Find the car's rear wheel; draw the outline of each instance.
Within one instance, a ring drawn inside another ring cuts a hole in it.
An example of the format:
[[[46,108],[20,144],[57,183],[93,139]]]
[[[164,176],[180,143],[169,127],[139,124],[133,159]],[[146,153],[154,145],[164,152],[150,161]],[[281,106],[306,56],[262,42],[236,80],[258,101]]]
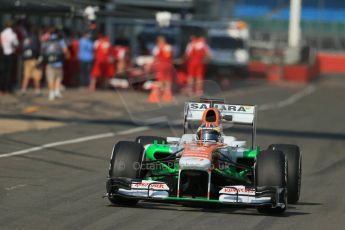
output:
[[[261,213],[268,213],[277,214],[282,213],[286,210],[287,204],[287,194],[286,190],[287,178],[287,162],[284,154],[277,150],[272,150],[268,149],[270,150],[265,150],[260,152],[257,156],[255,166],[255,183],[257,191],[263,188],[268,187],[272,187],[285,188],[283,192],[280,195],[278,202],[280,203],[284,203],[284,207],[259,206],[258,206],[257,210]]]
[[[144,150],[142,145],[134,142],[124,141],[120,141],[114,146],[110,162],[109,174],[109,178],[121,177],[133,179],[140,179],[140,165],[142,161],[143,152]],[[129,205],[134,205],[139,201],[135,199],[130,199],[122,197],[113,196],[109,196],[108,198],[112,204]],[[110,179],[107,181],[106,188],[108,194],[113,194],[116,188],[114,188]]]
[[[161,137],[157,136],[140,136],[135,139],[135,142],[139,143],[144,146],[148,144],[153,144],[156,140],[158,144],[167,143],[166,138]]]
[[[298,202],[300,195],[301,183],[302,161],[302,155],[301,155],[299,147],[295,145],[283,144],[274,144],[269,146],[269,149],[276,150],[278,150],[282,152],[286,155],[288,162],[288,180],[287,184],[288,190],[288,203],[289,203],[293,204]]]

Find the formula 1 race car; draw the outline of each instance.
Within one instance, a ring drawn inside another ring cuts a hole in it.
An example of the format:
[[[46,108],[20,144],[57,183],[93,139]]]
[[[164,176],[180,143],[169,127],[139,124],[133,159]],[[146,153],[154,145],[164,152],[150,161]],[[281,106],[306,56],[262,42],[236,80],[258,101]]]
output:
[[[121,141],[115,144],[110,160],[109,175],[106,184],[107,196],[112,204],[129,205],[134,205],[140,200],[174,203],[193,206],[209,204],[218,205],[232,205],[250,207],[256,207],[260,213],[283,213],[286,209],[288,203],[295,203],[299,200],[301,183],[301,154],[298,146],[286,144],[274,144],[263,150],[255,145],[256,131],[256,106],[236,105],[225,104],[224,100],[210,99],[202,99],[198,102],[185,102],[184,117],[184,134],[180,137],[170,137],[140,136],[134,141]],[[223,124],[227,123],[251,126],[252,130],[251,148],[245,148],[246,142],[237,140],[231,136],[226,136],[223,132]],[[197,122],[199,127],[196,133],[189,133],[189,127]]]

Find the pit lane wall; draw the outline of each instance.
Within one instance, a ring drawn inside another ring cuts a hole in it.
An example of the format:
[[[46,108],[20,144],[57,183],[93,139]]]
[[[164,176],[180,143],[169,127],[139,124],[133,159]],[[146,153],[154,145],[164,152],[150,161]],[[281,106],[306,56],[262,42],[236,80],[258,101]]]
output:
[[[263,77],[270,81],[284,80],[293,82],[306,83],[313,80],[319,76],[325,74],[345,74],[345,54],[339,54],[323,52],[319,52],[314,63],[310,65],[311,64],[296,64],[288,65],[268,64],[260,62],[255,61],[250,63],[249,67],[250,75],[254,77]]]
[[[337,53],[325,52],[321,52],[317,54],[317,60],[319,64],[320,73],[331,74],[344,74],[345,72],[345,53]]]

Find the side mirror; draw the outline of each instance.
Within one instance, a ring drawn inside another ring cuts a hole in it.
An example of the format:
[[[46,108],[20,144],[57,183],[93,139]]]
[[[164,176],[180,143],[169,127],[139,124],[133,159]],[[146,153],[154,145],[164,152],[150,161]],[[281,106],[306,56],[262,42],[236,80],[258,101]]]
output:
[[[225,115],[224,114],[223,119],[227,121],[232,121],[233,117],[232,115]]]
[[[167,137],[167,143],[176,143],[180,142],[181,138],[177,137]]]

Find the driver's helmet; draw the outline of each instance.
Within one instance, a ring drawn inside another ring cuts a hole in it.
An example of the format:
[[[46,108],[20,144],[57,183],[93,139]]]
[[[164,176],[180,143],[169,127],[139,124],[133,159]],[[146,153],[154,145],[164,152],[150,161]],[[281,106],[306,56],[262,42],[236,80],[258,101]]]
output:
[[[198,128],[197,133],[197,140],[204,141],[217,142],[221,142],[222,140],[222,127],[220,122],[221,118],[219,110],[215,108],[209,108],[204,111],[201,126]]]
[[[220,128],[218,125],[218,127],[211,123],[212,124],[203,124],[198,128],[197,133],[197,140],[199,140],[205,142],[221,142],[222,138],[221,126]]]

